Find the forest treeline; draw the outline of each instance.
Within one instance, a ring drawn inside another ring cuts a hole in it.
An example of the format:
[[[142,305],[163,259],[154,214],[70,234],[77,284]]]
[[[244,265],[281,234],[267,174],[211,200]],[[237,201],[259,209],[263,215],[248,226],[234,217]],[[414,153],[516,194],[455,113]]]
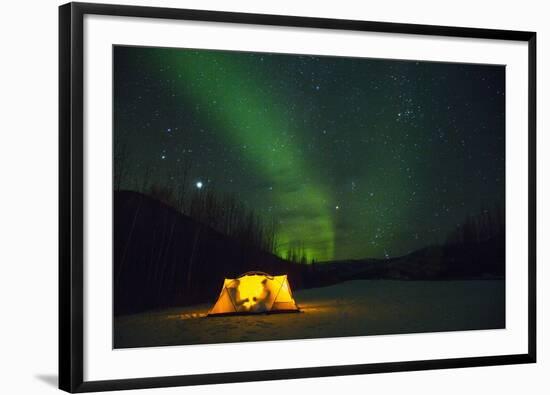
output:
[[[462,223],[458,224],[454,230],[450,232],[446,239],[445,244],[478,243],[493,239],[504,237],[505,231],[505,213],[504,206],[499,205],[495,205],[491,208],[483,208],[477,215],[469,215]]]
[[[160,201],[184,215],[188,216],[196,221],[236,240],[243,244],[274,254],[290,262],[303,264],[310,263],[306,256],[305,249],[294,246],[281,246],[277,240],[277,221],[272,217],[261,215],[238,200],[234,195],[217,192],[206,183],[200,188],[192,186],[191,165],[188,160],[180,161],[178,166],[171,172],[167,172],[160,177],[156,173],[154,177],[150,166],[144,166],[138,181],[129,182],[127,150],[125,145],[115,141],[114,191],[129,190],[143,194]],[[162,181],[153,181],[158,178]]]

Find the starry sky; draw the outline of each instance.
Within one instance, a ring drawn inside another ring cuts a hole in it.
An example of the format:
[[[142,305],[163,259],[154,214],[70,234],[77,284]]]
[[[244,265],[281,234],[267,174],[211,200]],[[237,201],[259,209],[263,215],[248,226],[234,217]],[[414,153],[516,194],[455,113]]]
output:
[[[275,220],[281,254],[290,247],[302,247],[308,258],[320,261],[398,256],[443,240],[453,228],[485,207],[504,204],[505,128],[505,66],[224,51],[114,46],[114,142],[125,146],[130,164],[122,184],[123,189],[136,189],[147,172],[157,183],[177,184],[181,162],[190,163],[189,187],[231,194],[263,218]]]

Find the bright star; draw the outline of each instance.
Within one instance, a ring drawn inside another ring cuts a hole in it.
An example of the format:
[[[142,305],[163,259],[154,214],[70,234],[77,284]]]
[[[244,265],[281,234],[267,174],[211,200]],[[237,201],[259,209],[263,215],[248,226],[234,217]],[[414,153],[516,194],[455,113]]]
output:
[[[203,183],[200,181],[199,181],[196,183],[196,187],[199,189],[201,189],[203,187]]]

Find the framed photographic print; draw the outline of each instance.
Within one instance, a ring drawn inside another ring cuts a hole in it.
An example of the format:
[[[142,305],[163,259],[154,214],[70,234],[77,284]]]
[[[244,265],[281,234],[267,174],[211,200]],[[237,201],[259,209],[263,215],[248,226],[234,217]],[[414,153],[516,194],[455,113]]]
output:
[[[536,362],[535,224],[536,34],[527,32],[98,4],[70,3],[60,7],[60,344],[59,353],[60,389],[81,392]]]

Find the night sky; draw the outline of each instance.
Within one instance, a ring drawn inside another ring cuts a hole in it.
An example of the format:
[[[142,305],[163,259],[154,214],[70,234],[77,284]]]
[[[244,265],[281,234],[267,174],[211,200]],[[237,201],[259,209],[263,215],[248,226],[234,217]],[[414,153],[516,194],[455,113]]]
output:
[[[485,207],[504,204],[505,67],[497,66],[260,53],[130,47],[114,47],[114,142],[126,146],[128,154],[128,175],[123,181],[123,189],[136,189],[148,169],[156,183],[171,185],[178,182],[178,170],[183,162],[190,163],[189,187],[232,194],[264,218],[274,218],[278,225],[278,237],[281,253],[291,246],[302,246],[308,257],[320,261],[357,258],[397,256],[440,241],[469,215],[475,215]]]

